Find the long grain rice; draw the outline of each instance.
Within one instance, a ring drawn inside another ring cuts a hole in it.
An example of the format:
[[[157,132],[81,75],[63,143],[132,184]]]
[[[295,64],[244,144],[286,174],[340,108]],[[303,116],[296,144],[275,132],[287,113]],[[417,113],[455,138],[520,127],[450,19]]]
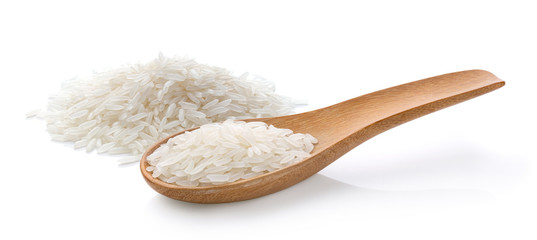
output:
[[[39,116],[47,121],[47,128],[53,140],[75,142],[75,148],[85,148],[89,152],[96,150],[100,152],[123,153],[128,149],[131,154],[140,154],[149,146],[158,140],[179,131],[209,123],[233,119],[264,117],[272,117],[292,113],[294,106],[290,99],[275,94],[273,85],[262,78],[252,78],[245,74],[239,77],[234,76],[226,69],[200,64],[191,59],[178,57],[168,58],[160,54],[158,58],[145,64],[138,64],[122,67],[106,72],[97,73],[88,79],[75,78],[64,83],[59,93],[49,99],[47,111],[34,110],[28,113],[27,117]]]
[[[223,184],[253,177],[288,166],[301,161],[309,156],[318,140],[309,134],[295,133],[288,129],[282,129],[260,122],[246,122],[230,120],[220,123],[214,123],[203,125],[197,129],[171,138],[146,158],[149,164],[147,171],[152,172],[152,176],[166,182],[186,186],[202,186]]]

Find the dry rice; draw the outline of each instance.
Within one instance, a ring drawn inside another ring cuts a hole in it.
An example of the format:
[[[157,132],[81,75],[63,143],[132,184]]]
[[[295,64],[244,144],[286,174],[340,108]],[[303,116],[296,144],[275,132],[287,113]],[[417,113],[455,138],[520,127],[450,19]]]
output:
[[[150,166],[145,170],[152,172],[152,176],[166,182],[184,186],[202,186],[223,184],[253,177],[291,165],[308,157],[318,140],[309,134],[295,133],[288,129],[277,128],[262,122],[247,122],[228,120],[222,123],[213,123],[204,125],[197,129],[171,138],[146,158]]]
[[[121,67],[112,71],[97,73],[88,79],[73,79],[64,83],[60,92],[50,98],[46,111],[33,111],[28,113],[27,117],[39,116],[47,121],[47,128],[53,140],[74,142],[74,148],[84,148],[89,152],[95,150],[100,153],[119,154],[129,153],[139,154],[156,141],[176,132],[214,122],[219,122],[229,119],[237,119],[280,116],[292,113],[294,106],[290,99],[275,94],[273,84],[261,78],[249,77],[247,73],[239,77],[234,76],[226,69],[200,64],[191,59],[178,57],[168,58],[160,54],[158,58],[148,63]]]

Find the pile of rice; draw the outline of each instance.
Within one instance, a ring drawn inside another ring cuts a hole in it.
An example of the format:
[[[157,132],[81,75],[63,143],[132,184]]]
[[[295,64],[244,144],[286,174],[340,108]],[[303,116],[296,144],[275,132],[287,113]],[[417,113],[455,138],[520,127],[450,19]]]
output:
[[[47,112],[31,112],[26,116],[31,117],[36,115],[48,121],[47,128],[53,140],[74,142],[74,148],[85,148],[89,152],[95,150],[99,153],[120,154],[139,154],[155,142],[173,133],[205,124],[230,119],[238,119],[281,116],[292,113],[294,106],[290,99],[274,94],[274,85],[260,78],[250,78],[247,73],[239,77],[233,75],[226,69],[200,64],[191,59],[177,57],[167,58],[161,54],[158,58],[146,64],[138,64],[122,67],[112,71],[97,73],[88,79],[74,79],[64,83],[60,92],[49,100]]]
[[[288,166],[309,157],[317,140],[309,134],[295,133],[289,129],[277,128],[262,122],[247,122],[228,120],[222,123],[215,123],[203,125],[198,129],[173,137],[163,144],[147,157],[149,165],[146,170],[152,172],[152,176],[166,182],[184,186],[202,186],[223,184],[253,177]]]

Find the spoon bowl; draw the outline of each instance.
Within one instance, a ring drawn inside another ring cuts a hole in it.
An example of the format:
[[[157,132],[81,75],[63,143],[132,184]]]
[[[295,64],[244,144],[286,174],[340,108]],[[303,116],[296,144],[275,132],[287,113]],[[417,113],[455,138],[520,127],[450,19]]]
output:
[[[288,128],[297,133],[308,133],[317,138],[319,142],[315,146],[309,158],[281,169],[255,177],[221,185],[194,187],[181,186],[164,182],[154,177],[146,169],[149,165],[146,158],[157,149],[161,144],[165,143],[171,138],[185,132],[180,132],[161,140],[149,148],[142,157],[140,164],[142,174],[146,182],[156,191],[171,198],[188,202],[205,203],[217,203],[239,201],[255,198],[276,192],[291,186],[315,174],[352,149],[369,139],[393,127],[433,112],[495,90],[502,87],[505,83],[489,72],[482,70],[471,70],[441,75],[389,88],[371,93],[327,107],[308,112],[285,116],[270,118],[249,119],[244,121],[261,121],[279,128]]]

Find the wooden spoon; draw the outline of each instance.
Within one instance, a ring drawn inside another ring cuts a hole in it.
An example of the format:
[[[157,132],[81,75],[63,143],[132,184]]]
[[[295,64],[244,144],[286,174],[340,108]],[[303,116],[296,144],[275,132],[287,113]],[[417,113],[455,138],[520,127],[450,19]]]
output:
[[[449,106],[459,103],[502,87],[505,83],[489,72],[480,70],[471,70],[442,75],[408,83],[368,94],[317,110],[293,115],[272,118],[252,119],[244,121],[262,121],[280,128],[288,128],[297,133],[309,133],[319,140],[310,157],[300,162],[281,169],[252,178],[221,185],[197,187],[186,187],[167,183],[152,177],[151,173],[146,171],[148,164],[146,158],[156,149],[171,138],[184,132],[180,132],[160,141],[148,149],[142,157],[140,165],[142,174],[148,184],[156,191],[171,198],[184,201],[200,203],[217,203],[238,201],[250,199],[273,193],[291,186],[313,175],[355,147],[376,135],[401,124]]]

